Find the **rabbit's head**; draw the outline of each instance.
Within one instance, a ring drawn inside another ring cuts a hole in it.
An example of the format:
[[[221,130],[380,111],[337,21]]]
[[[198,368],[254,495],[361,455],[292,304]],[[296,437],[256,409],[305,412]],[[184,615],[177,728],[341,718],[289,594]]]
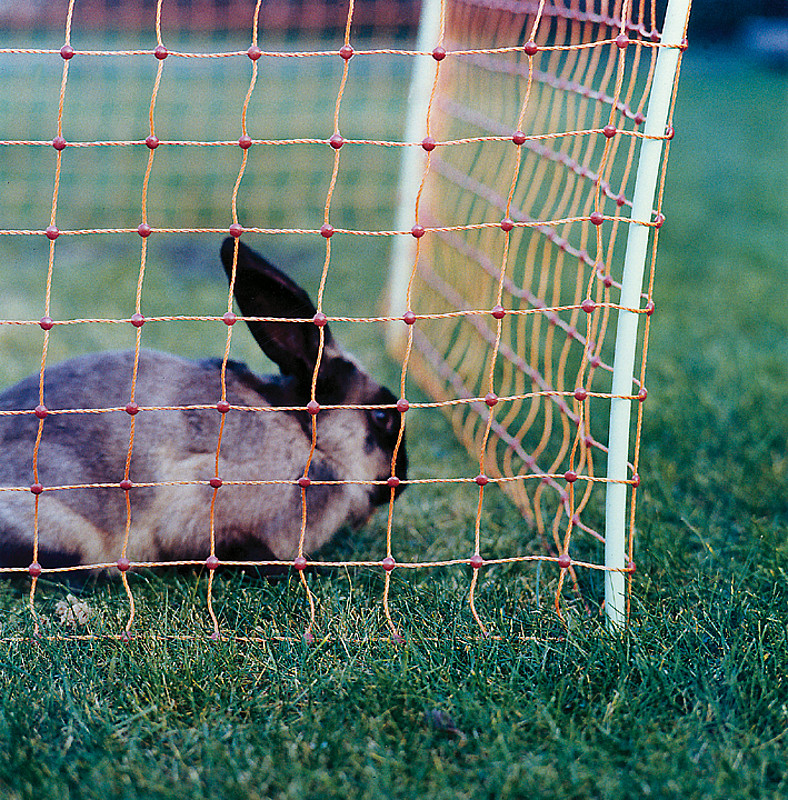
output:
[[[330,329],[304,290],[260,255],[236,239],[227,238],[221,248],[222,261],[239,308],[255,340],[268,358],[278,365],[281,376],[268,383],[263,394],[272,405],[293,408],[307,438],[311,439],[314,421],[316,432],[316,455],[310,466],[309,477],[316,481],[351,481],[341,486],[323,484],[309,489],[310,513],[319,519],[339,493],[346,501],[343,515],[328,535],[343,523],[362,524],[377,506],[390,501],[394,482],[395,497],[401,492],[407,475],[407,459],[404,438],[401,434],[402,414],[396,407],[397,398],[391,391],[374,381],[353,357],[339,347]],[[306,410],[314,400],[320,410],[314,416]],[[321,527],[326,532],[333,525],[326,519]],[[393,476],[400,481],[388,481]]]

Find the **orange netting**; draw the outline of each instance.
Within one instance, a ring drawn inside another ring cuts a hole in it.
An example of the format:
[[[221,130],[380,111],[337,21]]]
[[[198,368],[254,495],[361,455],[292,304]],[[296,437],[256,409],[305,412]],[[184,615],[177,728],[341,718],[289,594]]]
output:
[[[629,220],[635,158],[660,43],[653,3],[605,0],[601,3],[444,0],[435,49],[353,48],[354,1],[348,5],[341,49],[267,51],[259,38],[261,1],[249,6],[250,48],[225,52],[183,52],[168,49],[162,22],[166,0],[157,0],[154,49],[76,50],[71,41],[75,2],[68,5],[63,48],[2,48],[0,54],[63,58],[55,139],[24,138],[0,140],[3,149],[55,148],[55,174],[48,227],[0,229],[4,237],[47,237],[50,257],[41,319],[1,319],[0,326],[38,326],[43,330],[38,407],[1,410],[4,417],[36,416],[38,428],[32,451],[33,486],[0,486],[0,497],[32,492],[34,508],[30,567],[0,567],[0,573],[30,573],[29,607],[34,619],[38,576],[80,569],[119,568],[129,605],[123,636],[131,633],[136,612],[127,570],[168,565],[207,567],[207,604],[214,638],[221,634],[212,599],[214,572],[218,565],[271,566],[281,561],[218,560],[215,541],[216,499],[224,483],[218,477],[226,412],[239,410],[265,413],[300,410],[292,408],[241,408],[228,404],[225,379],[233,334],[233,274],[224,315],[142,315],[149,236],[153,234],[230,233],[236,240],[248,233],[323,237],[326,251],[315,305],[322,322],[400,325],[407,338],[401,343],[400,401],[394,406],[404,420],[392,456],[390,481],[361,480],[357,483],[390,486],[385,559],[373,561],[312,561],[304,550],[310,465],[318,442],[320,414],[311,413],[311,444],[300,481],[258,480],[224,482],[245,485],[296,484],[301,492],[301,543],[294,561],[311,610],[305,637],[312,638],[316,604],[302,570],[314,564],[330,567],[373,566],[384,570],[383,610],[391,635],[400,637],[389,608],[391,570],[471,565],[470,608],[482,631],[487,631],[473,601],[480,568],[492,564],[539,561],[555,563],[560,571],[556,609],[565,577],[574,580],[576,567],[607,569],[594,561],[596,543],[603,541],[598,491],[604,492],[607,415],[612,361],[610,323],[620,279],[622,225],[637,224],[659,229],[661,194],[651,220]],[[425,477],[406,482],[479,486],[473,553],[432,561],[396,561],[395,513],[396,465],[407,414],[427,408],[442,408],[479,465],[478,475],[449,478]],[[131,389],[127,406],[50,411],[46,406],[45,384],[51,330],[86,323],[133,325],[136,332]],[[111,56],[157,60],[145,139],[73,141],[65,137],[64,110],[72,59]],[[217,404],[138,406],[136,389],[144,323],[157,321],[225,322],[227,329]],[[53,319],[51,300],[58,242],[63,238],[106,234],[139,235],[141,246],[134,315],[118,318]],[[345,138],[339,130],[343,97],[356,62],[379,55],[432,60],[434,71],[423,141]],[[241,137],[221,140],[170,140],[157,137],[157,102],[163,73],[174,59],[248,59],[251,73],[240,115]],[[268,227],[240,224],[239,193],[252,149],[298,146],[331,147],[332,163],[320,227]],[[279,58],[341,59],[342,70],[333,108],[333,134],[327,138],[252,138],[246,122],[262,64]],[[414,197],[412,230],[334,228],[331,213],[338,176],[358,145],[380,148],[421,148],[425,155],[421,180]],[[58,206],[63,158],[81,148],[148,148],[138,225],[58,229]],[[241,148],[231,199],[231,224],[196,227],[155,227],[148,215],[149,185],[158,154],[170,148]],[[413,237],[415,248],[402,316],[325,316],[323,299],[332,268],[332,236]],[[40,505],[53,492],[111,488],[125,492],[126,525],[117,561],[43,569],[39,563]],[[44,487],[39,478],[39,451],[46,428],[62,414],[104,414],[128,412],[128,449],[121,484],[87,483]],[[131,470],[138,412],[221,410],[213,478],[136,482]],[[136,488],[184,487],[211,486],[205,560],[128,561]],[[482,509],[488,484],[500,484],[543,537],[548,551],[485,560]],[[627,398],[639,405],[630,474],[630,563],[638,473],[639,443],[655,249],[647,288],[635,312],[645,319],[638,378]],[[435,399],[425,402],[407,401],[412,378]],[[312,382],[312,402],[324,343],[320,324],[320,348]]]

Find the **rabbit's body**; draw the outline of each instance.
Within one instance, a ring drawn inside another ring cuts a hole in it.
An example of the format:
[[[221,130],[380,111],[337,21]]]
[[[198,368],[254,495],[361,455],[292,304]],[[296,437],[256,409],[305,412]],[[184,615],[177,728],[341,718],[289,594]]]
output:
[[[293,354],[292,334],[308,336],[316,353],[318,330],[313,323],[279,323],[276,332],[265,323],[249,324],[264,350],[282,367],[283,375],[258,377],[243,365],[230,361],[225,372],[226,399],[233,408],[223,415],[216,408],[221,395],[221,360],[211,359],[197,362],[154,351],[141,350],[134,400],[142,410],[135,415],[130,475],[131,526],[127,556],[132,561],[202,560],[210,553],[210,507],[214,489],[205,483],[216,476],[223,480],[215,501],[216,554],[224,560],[291,560],[298,552],[302,523],[301,489],[296,482],[304,473],[312,442],[312,418],[304,409],[311,396],[310,356],[300,365],[283,363],[282,348]],[[126,490],[121,488],[130,444],[131,419],[125,408],[131,397],[134,352],[107,352],[80,357],[45,369],[45,400],[47,411],[38,452],[38,482],[46,489],[39,497],[39,561],[43,567],[115,562],[121,554],[127,519]],[[317,397],[321,405],[386,405],[380,409],[320,409],[317,415],[317,442],[307,475],[316,483],[307,488],[307,524],[303,548],[308,554],[323,546],[342,525],[359,526],[392,492],[383,484],[391,475],[400,422],[393,394],[373,381],[352,359],[337,348],[326,326]],[[40,420],[32,414],[0,416],[0,486],[25,487],[33,485],[33,448]],[[31,563],[35,497],[28,491],[0,491],[0,566],[25,566]],[[0,394],[0,410],[33,410],[39,403],[39,380],[36,374]],[[243,282],[240,264],[236,294],[247,316],[272,316],[272,309],[240,295]],[[405,478],[406,462],[403,442],[396,458],[396,476]],[[58,414],[59,409],[119,409],[97,413]],[[280,317],[309,317],[302,310],[276,310]],[[46,487],[109,484],[107,488],[55,489]],[[282,481],[252,485],[234,485],[233,481]],[[218,467],[216,461],[222,415],[224,419]],[[241,257],[257,256],[242,246]],[[184,406],[208,406],[186,410],[175,410]]]

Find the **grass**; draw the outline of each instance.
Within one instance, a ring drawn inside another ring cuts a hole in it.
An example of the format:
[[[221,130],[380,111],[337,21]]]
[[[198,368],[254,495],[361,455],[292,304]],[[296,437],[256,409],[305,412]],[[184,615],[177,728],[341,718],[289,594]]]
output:
[[[0,643],[0,797],[63,797],[416,798],[780,798],[788,795],[788,538],[786,534],[787,349],[785,307],[785,186],[778,166],[786,161],[785,125],[740,126],[756,106],[780,112],[786,77],[711,53],[690,53],[683,71],[665,205],[669,219],[661,234],[642,457],[636,573],[631,628],[624,637],[607,636],[598,617],[568,609],[566,628],[550,610],[554,575],[503,567],[483,577],[477,604],[500,638],[479,639],[466,605],[469,575],[464,569],[401,578],[395,570],[391,610],[407,639],[399,647],[382,637],[381,576],[366,570],[309,579],[320,600],[319,630],[339,637],[307,645],[298,639],[307,621],[303,592],[297,584],[265,584],[249,576],[221,575],[216,588],[216,610],[230,629],[267,638],[263,643],[176,638],[209,631],[203,585],[188,576],[133,576],[140,626],[175,638]],[[448,548],[472,533],[474,497],[427,490],[404,493],[399,521],[415,549]],[[164,308],[177,308],[183,295],[209,309],[217,301],[200,265],[209,257],[200,249],[186,253],[191,269],[177,272],[152,264],[149,293]],[[433,461],[450,473],[467,462],[440,417],[416,417],[409,443],[413,461]],[[522,536],[522,523],[508,502],[491,494],[483,523],[492,545],[504,551]],[[97,630],[118,631],[126,621],[127,604],[114,585],[103,585],[85,598],[102,611]],[[29,631],[22,581],[0,585],[3,631]],[[3,339],[3,383],[35,368],[36,349],[22,338]],[[340,557],[379,552],[384,522],[378,518],[358,536],[342,535],[330,551]],[[117,309],[129,308],[134,288],[134,254],[119,250]],[[88,273],[65,271],[55,296],[73,313],[81,313],[79,284]],[[193,354],[210,342],[160,330],[160,343]],[[38,611],[51,621],[63,587],[44,586]],[[386,253],[374,242],[364,257],[381,286]],[[78,330],[57,344],[63,353],[97,346]],[[62,263],[76,267],[86,254],[65,240]],[[40,253],[32,266],[13,260],[31,281],[41,280]],[[25,296],[3,295],[3,317]],[[282,244],[285,260],[299,256]]]

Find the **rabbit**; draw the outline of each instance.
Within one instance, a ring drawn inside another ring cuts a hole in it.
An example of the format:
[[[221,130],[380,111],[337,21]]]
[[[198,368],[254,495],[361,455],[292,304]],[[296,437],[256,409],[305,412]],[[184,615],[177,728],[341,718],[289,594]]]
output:
[[[226,399],[233,408],[223,414],[216,408],[221,396],[221,358],[193,361],[153,350],[140,350],[135,402],[143,409],[134,416],[135,430],[129,477],[133,484],[223,479],[215,500],[215,553],[219,560],[291,561],[298,555],[302,523],[302,489],[297,482],[304,474],[312,440],[312,417],[307,411],[321,333],[315,322],[279,322],[287,318],[311,319],[317,312],[306,291],[244,243],[228,237],[221,246],[221,259],[229,280],[236,262],[234,297],[243,316],[277,318],[273,321],[248,320],[248,327],[263,352],[278,366],[281,374],[260,376],[241,363],[229,360],[226,369]],[[204,560],[209,555],[210,505],[216,487],[203,484],[122,487],[130,439],[130,416],[124,409],[130,401],[134,351],[86,354],[45,369],[46,410],[38,456],[39,483],[44,487],[107,483],[112,487],[46,490],[39,494],[39,565],[45,569],[117,562],[121,554],[127,519],[126,490],[131,504],[131,527],[126,557],[131,561]],[[394,394],[374,381],[352,357],[339,348],[327,324],[314,397],[320,405],[366,405],[373,409],[319,409],[315,418],[318,439],[307,477],[315,483],[306,489],[307,522],[302,550],[307,555],[321,549],[343,525],[359,528],[381,504],[400,494],[408,474],[404,438],[397,449],[402,419]],[[30,566],[33,554],[34,494],[29,491],[0,491],[0,567]],[[32,454],[40,420],[32,414],[0,416],[0,487],[31,487],[34,482]],[[39,375],[32,375],[0,394],[0,410],[34,410],[39,404]],[[52,411],[82,408],[121,409],[102,413],[56,414]],[[227,481],[276,480],[282,484],[228,485]],[[208,409],[148,410],[144,407],[194,406],[209,405]],[[222,415],[224,419],[218,470],[215,462]],[[374,485],[359,483],[327,483],[321,481],[376,481]],[[248,409],[286,407],[282,412]]]

